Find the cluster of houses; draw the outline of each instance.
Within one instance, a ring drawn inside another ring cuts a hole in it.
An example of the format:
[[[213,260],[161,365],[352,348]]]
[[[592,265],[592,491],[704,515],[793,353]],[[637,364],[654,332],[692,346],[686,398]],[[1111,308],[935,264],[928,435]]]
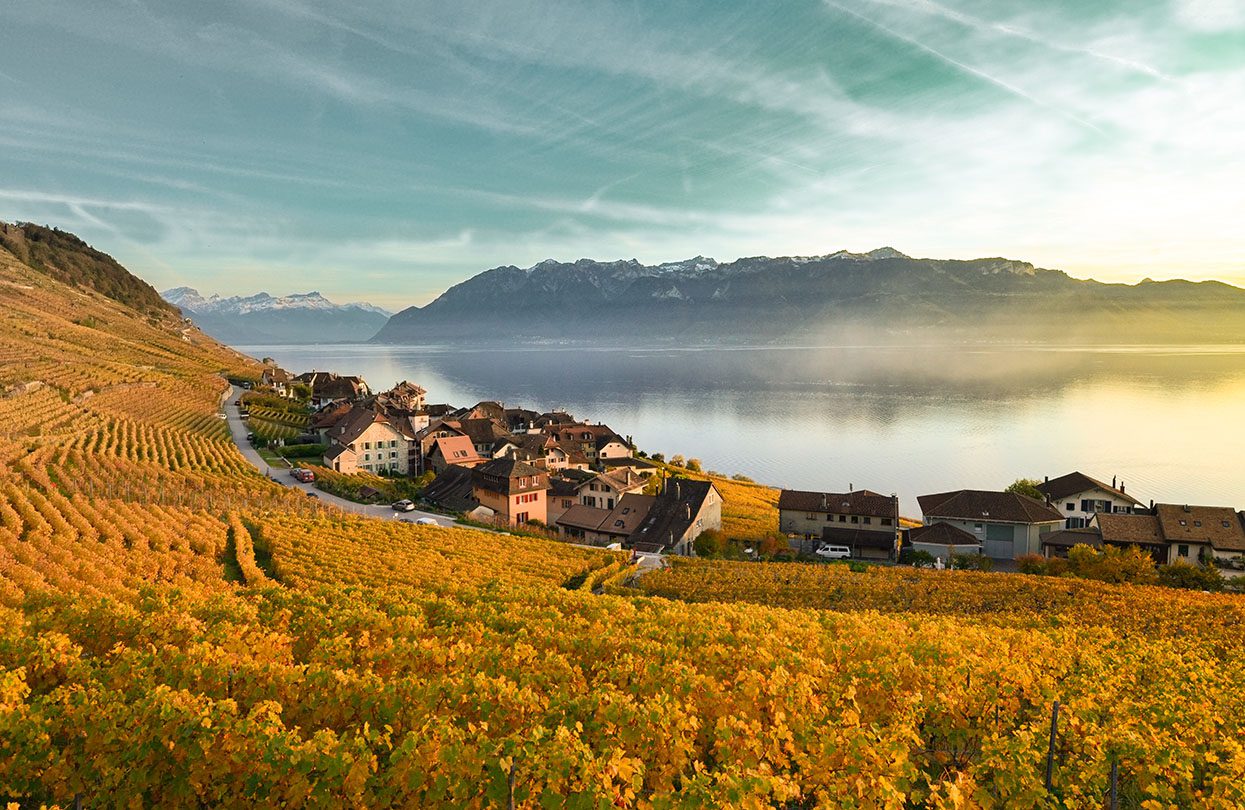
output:
[[[1077,471],[1036,485],[1041,498],[1005,491],[963,490],[919,496],[923,525],[901,527],[897,498],[866,490],[832,493],[782,490],[778,504],[780,527],[799,551],[810,552],[827,545],[850,548],[852,557],[892,559],[906,546],[949,562],[953,555],[984,555],[996,560],[1014,560],[1029,554],[1063,558],[1078,543],[1097,548],[1138,546],[1161,565],[1181,560],[1221,565],[1229,575],[1245,568],[1245,511],[1224,507],[1139,502],[1118,479],[1108,484]]]
[[[636,456],[632,442],[603,424],[579,420],[564,411],[538,412],[486,400],[468,408],[426,403],[426,390],[408,381],[375,395],[361,378],[314,371],[296,376],[269,366],[261,383],[289,397],[302,384],[314,410],[310,429],[326,447],[323,465],[340,472],[414,477],[433,473],[423,498],[443,509],[501,525],[540,524],[577,543],[615,545],[647,552],[691,554],[693,541],[705,530],[721,528],[722,495],[709,481],[662,478],[659,466]],[[796,552],[810,554],[829,547],[859,559],[895,559],[905,547],[926,552],[948,563],[956,555],[982,555],[997,560],[1014,560],[1026,555],[1065,556],[1074,545],[1140,547],[1162,565],[1179,559],[1245,569],[1245,513],[1231,508],[1140,502],[1116,478],[1109,484],[1075,471],[1037,485],[1040,498],[1007,491],[962,490],[919,496],[922,524],[901,520],[898,497],[861,488],[841,493],[782,490],[778,502],[779,528]]]
[[[423,498],[443,509],[497,525],[542,525],[575,542],[604,546],[614,545],[644,552],[691,554],[693,541],[704,531],[721,528],[722,496],[710,482],[681,479],[665,480],[657,465],[636,456],[633,443],[604,424],[580,420],[563,411],[539,412],[486,400],[468,408],[426,403],[426,389],[405,381],[382,393],[372,393],[361,379],[316,371],[296,376],[270,366],[261,383],[289,397],[298,383],[306,386],[314,413],[309,428],[326,448],[322,461],[325,467],[346,474],[362,472],[392,476],[434,476],[423,492]]]

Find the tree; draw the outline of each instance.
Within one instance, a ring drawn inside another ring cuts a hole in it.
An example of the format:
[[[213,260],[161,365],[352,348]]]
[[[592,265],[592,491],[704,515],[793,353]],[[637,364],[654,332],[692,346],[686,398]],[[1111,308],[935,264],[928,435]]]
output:
[[[707,529],[697,536],[693,542],[693,547],[697,556],[704,557],[713,557],[721,555],[726,547],[726,538],[719,530]]]
[[[1047,573],[1047,559],[1041,555],[1037,554],[1025,554],[1016,559],[1017,569],[1020,573],[1041,575]]]
[[[1099,550],[1084,544],[1077,544],[1068,553],[1068,570],[1071,575],[1083,578],[1116,583],[1153,584],[1158,581],[1153,559],[1135,545],[1124,549],[1114,546],[1107,546]]]
[[[676,454],[671,457],[669,463],[673,466],[682,467],[685,463],[684,455]]]
[[[1224,579],[1219,569],[1209,566],[1195,565],[1183,560],[1177,560],[1157,570],[1159,584],[1169,587],[1193,590],[1220,591],[1224,589],[1225,585]]]
[[[665,461],[665,457],[663,453],[659,452],[653,452],[650,457],[654,461],[660,463]]]
[[[901,553],[900,563],[911,565],[918,568],[927,567],[933,567],[935,563],[935,559],[934,555],[927,551],[910,548],[904,548]]]
[[[1019,478],[1007,487],[1005,491],[1011,493],[1024,495],[1039,500],[1044,500],[1045,496],[1040,491],[1038,487],[1041,482],[1034,479],[1023,478]]]
[[[771,532],[763,536],[757,549],[758,556],[771,557],[784,552],[790,552],[791,547],[789,541],[785,535],[775,532]]]
[[[702,465],[700,460],[696,458],[687,459],[686,465],[686,469],[693,472],[702,472]]]

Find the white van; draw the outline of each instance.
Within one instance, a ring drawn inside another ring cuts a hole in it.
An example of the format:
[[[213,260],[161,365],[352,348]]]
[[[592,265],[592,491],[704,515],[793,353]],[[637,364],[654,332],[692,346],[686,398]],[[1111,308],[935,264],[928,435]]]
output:
[[[816,555],[828,559],[847,559],[851,557],[851,549],[845,546],[839,546],[827,544],[822,544],[815,552]]]

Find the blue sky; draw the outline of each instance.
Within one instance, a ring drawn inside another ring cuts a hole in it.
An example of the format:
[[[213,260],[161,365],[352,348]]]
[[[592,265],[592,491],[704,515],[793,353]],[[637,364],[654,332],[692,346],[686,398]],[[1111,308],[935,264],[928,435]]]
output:
[[[78,232],[162,289],[182,283],[222,294],[319,290],[338,300],[364,299],[392,307],[425,302],[456,281],[491,266],[587,256],[660,262],[693,256],[808,255],[892,245],[912,255],[957,258],[1003,255],[1110,281],[1180,276],[1245,281],[1245,2],[1234,0],[1091,2],[1080,0],[824,0],[776,3],[698,2],[326,2],[322,0],[9,0],[0,31],[0,219],[42,221]]]

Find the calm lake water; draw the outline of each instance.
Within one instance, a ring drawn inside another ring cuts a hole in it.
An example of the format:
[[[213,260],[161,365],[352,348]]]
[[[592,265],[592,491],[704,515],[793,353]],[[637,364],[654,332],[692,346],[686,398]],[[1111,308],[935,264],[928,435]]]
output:
[[[468,405],[487,398],[539,410],[566,409],[578,417],[605,422],[646,450],[699,458],[707,468],[792,488],[841,491],[851,486],[899,494],[905,514],[918,515],[917,495],[961,488],[1001,488],[1018,477],[1056,476],[1077,469],[1105,481],[1118,475],[1138,499],[1245,507],[1245,347],[756,348],[752,349],[460,349],[356,345],[239,346],[253,357],[271,356],[293,372],[315,369],[361,374],[376,391],[406,378],[429,389],[429,401]]]

